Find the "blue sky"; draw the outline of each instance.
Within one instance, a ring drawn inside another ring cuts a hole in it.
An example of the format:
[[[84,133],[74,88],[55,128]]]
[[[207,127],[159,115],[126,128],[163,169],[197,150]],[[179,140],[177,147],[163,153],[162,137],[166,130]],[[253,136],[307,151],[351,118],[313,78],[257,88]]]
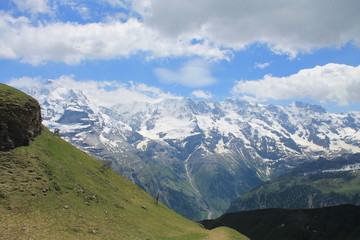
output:
[[[188,97],[199,100],[203,99],[219,101],[229,97],[264,103],[287,104],[296,100],[319,104],[333,112],[360,111],[360,14],[360,2],[356,0],[285,1],[281,0],[206,0],[55,0],[0,0],[0,82],[9,84],[19,88],[42,87],[46,79],[52,79],[54,84],[81,89],[100,105],[109,106],[115,103],[134,101],[160,101],[167,98]]]

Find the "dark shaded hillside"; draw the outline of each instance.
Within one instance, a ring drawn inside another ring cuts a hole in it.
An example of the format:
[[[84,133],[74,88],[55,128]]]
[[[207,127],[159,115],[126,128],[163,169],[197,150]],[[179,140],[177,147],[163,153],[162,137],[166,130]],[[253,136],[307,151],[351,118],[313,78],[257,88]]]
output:
[[[344,204],[349,204],[360,205],[360,153],[355,154],[347,154],[337,158],[328,160],[323,158],[313,162],[304,163],[295,168],[293,171],[263,184],[251,191],[241,196],[232,203],[228,212],[235,212],[247,210],[269,208],[316,208],[328,206],[334,206]]]
[[[227,213],[220,217],[214,220],[205,220],[201,223],[208,229],[212,229],[221,226],[225,226],[230,227],[244,234],[253,240],[360,240],[360,207],[352,205],[343,205],[339,206],[314,209],[267,209],[246,211],[237,213]]]

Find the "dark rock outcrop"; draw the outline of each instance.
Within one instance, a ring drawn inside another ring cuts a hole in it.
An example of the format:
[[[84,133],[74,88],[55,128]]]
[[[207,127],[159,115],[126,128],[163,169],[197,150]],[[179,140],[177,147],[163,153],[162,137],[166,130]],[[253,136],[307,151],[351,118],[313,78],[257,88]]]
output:
[[[0,151],[7,151],[20,146],[27,146],[36,137],[41,134],[42,126],[41,111],[39,103],[33,98],[18,90],[3,84],[0,84]]]

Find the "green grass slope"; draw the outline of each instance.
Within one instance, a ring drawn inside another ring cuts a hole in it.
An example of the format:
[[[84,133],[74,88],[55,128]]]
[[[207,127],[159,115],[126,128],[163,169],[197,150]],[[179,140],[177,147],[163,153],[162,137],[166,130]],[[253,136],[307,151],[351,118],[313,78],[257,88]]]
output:
[[[8,152],[0,152],[0,239],[128,239],[153,239],[158,240],[175,239],[248,239],[234,230],[221,228],[210,231],[201,228],[198,224],[185,219],[156,201],[135,185],[106,167],[102,164],[45,129],[29,146],[20,147]]]
[[[17,106],[22,108],[27,105],[30,104],[37,104],[37,101],[33,98],[26,94],[16,89],[6,85],[0,83],[0,103],[4,103],[5,104],[0,104],[0,110],[5,111],[6,111],[5,106],[6,108],[8,107],[4,105],[10,105]]]

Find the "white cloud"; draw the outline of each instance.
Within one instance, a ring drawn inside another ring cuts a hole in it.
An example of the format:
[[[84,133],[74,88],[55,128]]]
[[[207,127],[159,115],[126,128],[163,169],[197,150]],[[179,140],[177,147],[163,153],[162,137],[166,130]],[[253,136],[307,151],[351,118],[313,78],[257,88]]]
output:
[[[39,88],[43,85],[42,83],[42,79],[38,77],[35,77],[35,78],[24,76],[26,77],[16,78],[12,79],[8,84],[14,87],[21,88]]]
[[[285,77],[276,77],[269,75],[267,75],[262,79],[254,81],[238,81],[231,91],[235,94],[250,94],[259,99],[273,99],[280,100],[298,98],[309,98],[321,101],[330,101],[335,102],[339,105],[346,105],[352,102],[360,103],[360,65],[356,67],[340,64],[329,63],[323,66],[317,66],[311,69],[305,69],[300,71],[296,74]]]
[[[151,9],[152,0],[132,0],[131,3],[131,9],[134,11],[139,13],[140,15],[145,16],[145,15],[150,13]]]
[[[191,94],[197,98],[209,99],[213,97],[211,93],[209,92],[205,92],[202,90],[196,90],[191,93]]]
[[[42,13],[51,13],[52,11],[49,5],[49,0],[12,0],[17,6],[21,11],[27,12],[27,11],[33,14]]]
[[[52,14],[50,19],[30,19],[33,21],[23,21],[24,17],[17,18],[5,12],[0,12],[0,58],[17,59],[34,65],[54,61],[65,62],[69,64],[77,64],[82,61],[92,59],[111,59],[133,55],[140,52],[145,54],[146,58],[186,57],[197,56],[208,59],[217,60],[225,59],[230,60],[234,51],[241,50],[254,43],[267,44],[275,53],[288,54],[293,57],[300,52],[310,52],[316,48],[340,46],[350,41],[360,45],[360,32],[358,28],[360,5],[358,0],[335,1],[319,0],[315,2],[310,0],[294,1],[272,0],[265,1],[259,0],[244,0],[240,1],[226,0],[189,0],[96,0],[97,4],[108,4],[114,7],[126,8],[130,7],[139,14],[130,11],[125,15],[128,21],[114,21],[114,15],[103,16],[106,22],[80,23],[70,22],[66,19],[61,19],[61,14]],[[61,0],[13,0],[22,11],[28,11],[34,14],[39,13],[53,13],[57,8],[51,8],[50,3],[55,7],[64,4],[74,4],[74,8],[86,19],[91,17],[91,13],[96,7],[89,5],[87,1]],[[192,43],[191,39],[202,39],[196,44]]]
[[[26,17],[15,18],[5,13],[0,15],[0,46],[4,47],[0,52],[0,57],[13,59],[18,58],[23,62],[30,63],[36,65],[49,61],[55,61],[64,62],[68,64],[77,64],[84,60],[99,59],[112,59],[120,57],[126,57],[141,52],[146,53],[148,58],[188,56],[195,55],[211,59],[228,59],[228,53],[213,46],[208,42],[194,45],[190,44],[190,40],[185,37],[174,39],[163,38],[154,30],[146,26],[138,20],[133,18],[125,22],[113,21],[106,23],[95,23],[81,24],[69,22],[64,23],[60,22],[41,24],[37,26],[32,25]]]
[[[295,56],[299,51],[308,52],[315,48],[339,46],[352,40],[360,46],[360,33],[358,26],[360,19],[360,4],[358,0],[334,1],[322,0],[313,1],[309,0],[294,1],[272,0],[244,0],[240,1],[228,0],[194,0],[190,1],[182,0],[155,0],[151,1],[135,0],[137,9],[146,8],[145,23],[164,34],[175,37],[185,33],[194,35],[199,34],[213,42],[218,46],[224,46],[236,49],[241,49],[254,42],[265,43],[277,53],[285,53]]]
[[[264,69],[268,67],[269,65],[270,67],[270,63],[268,62],[264,62],[266,63],[255,63],[254,68]]]
[[[155,68],[155,73],[161,82],[171,84],[179,84],[188,87],[199,87],[208,86],[213,84],[217,82],[217,80],[211,76],[209,66],[206,62],[196,59],[198,60],[191,60],[185,63],[179,70],[175,71],[170,70],[162,68]]]
[[[168,93],[162,92],[159,88],[148,86],[144,84],[134,84],[133,82],[129,82],[129,84],[124,84],[113,81],[95,81],[91,80],[83,81],[77,81],[73,75],[63,75],[56,79],[48,80],[46,81],[39,77],[33,78],[29,77],[15,78],[10,80],[8,84],[19,89],[40,88],[44,88],[51,89],[61,87],[67,89],[81,90],[88,98],[100,106],[110,107],[114,105],[122,103],[124,104],[134,102],[159,102],[165,99],[176,98],[176,99],[181,98]]]
[[[157,102],[161,101],[165,99],[178,99],[183,98],[173,95],[174,94],[164,92],[160,89],[156,87],[145,85],[147,84],[142,83],[138,83],[136,84],[130,81],[131,87],[129,90],[143,94],[150,98],[152,98],[146,102]],[[134,99],[135,101],[139,101],[135,98]]]

